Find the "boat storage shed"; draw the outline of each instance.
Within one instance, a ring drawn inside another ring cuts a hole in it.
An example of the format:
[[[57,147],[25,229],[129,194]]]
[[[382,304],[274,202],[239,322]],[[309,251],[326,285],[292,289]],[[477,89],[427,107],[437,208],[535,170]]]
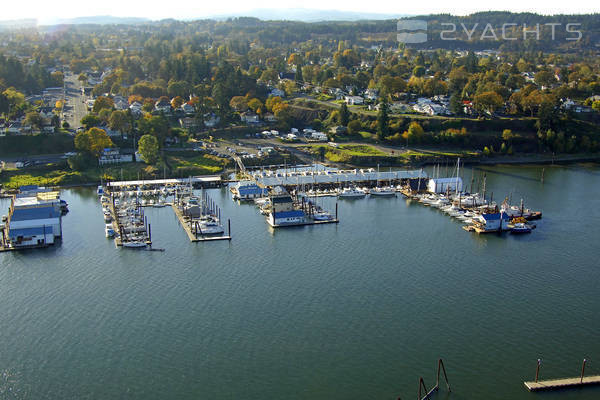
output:
[[[429,192],[434,193],[440,193],[462,191],[462,187],[463,185],[461,177],[451,177],[449,178],[435,178],[429,179],[428,185],[427,187]]]

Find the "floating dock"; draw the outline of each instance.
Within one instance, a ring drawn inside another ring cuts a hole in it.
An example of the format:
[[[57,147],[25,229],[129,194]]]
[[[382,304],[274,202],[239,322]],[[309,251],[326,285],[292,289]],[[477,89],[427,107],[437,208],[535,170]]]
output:
[[[315,225],[326,224],[339,223],[339,219],[335,219],[325,220],[308,220],[304,222],[293,223],[281,224],[272,224],[267,218],[267,222],[272,228],[285,227],[302,226]]]
[[[528,381],[524,382],[525,387],[530,391],[556,390],[592,385],[600,385],[600,374],[595,376],[570,378],[557,379],[540,381],[537,382],[533,381]]]
[[[203,242],[208,241],[231,240],[231,233],[230,222],[228,225],[228,235],[215,236],[213,235],[198,235],[193,231],[189,220],[186,219],[182,212],[176,204],[172,202],[171,206],[181,225],[186,233],[188,237],[191,242]]]

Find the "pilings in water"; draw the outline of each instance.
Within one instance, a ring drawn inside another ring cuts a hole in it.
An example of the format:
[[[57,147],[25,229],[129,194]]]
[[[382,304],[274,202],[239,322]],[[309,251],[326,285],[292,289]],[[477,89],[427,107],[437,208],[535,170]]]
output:
[[[423,379],[423,377],[419,377],[418,390],[418,396],[417,400],[429,400],[433,394],[439,390],[440,378],[440,372],[443,372],[448,392],[451,392],[451,390],[448,379],[444,364],[442,358],[438,359],[436,384],[432,388],[428,390]],[[396,400],[401,400],[400,396]]]
[[[535,381],[525,381],[524,384],[526,388],[530,391],[552,390],[556,390],[579,387],[591,385],[600,385],[600,375],[591,376],[585,377],[584,374],[586,365],[588,361],[587,359],[583,359],[580,377],[552,379],[540,381],[538,378],[541,364],[541,360],[539,358],[537,361]]]

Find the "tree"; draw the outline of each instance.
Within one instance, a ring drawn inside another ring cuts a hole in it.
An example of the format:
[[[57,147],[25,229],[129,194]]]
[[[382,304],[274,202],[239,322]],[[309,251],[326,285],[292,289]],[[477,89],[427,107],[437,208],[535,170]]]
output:
[[[38,129],[41,129],[44,124],[44,120],[38,112],[34,111],[33,111],[26,114],[24,122],[25,124]]]
[[[378,140],[383,140],[389,133],[389,115],[388,104],[384,102],[380,104],[380,107],[377,118],[377,136]]]
[[[110,128],[117,131],[121,132],[121,133],[129,131],[131,128],[131,124],[129,116],[126,111],[116,110],[109,115],[108,123]]]
[[[360,120],[356,119],[351,121],[347,124],[348,134],[353,135],[358,134],[362,128],[362,124],[361,124]]]
[[[515,137],[510,129],[504,129],[502,134],[502,138],[504,142],[510,143],[510,141]]]
[[[88,114],[82,118],[80,122],[84,126],[87,131],[91,128],[100,124],[100,119],[99,117],[92,114]]]
[[[149,134],[155,136],[157,139],[159,144],[162,144],[169,132],[169,125],[167,119],[161,115],[156,116],[149,116],[139,120],[138,125],[140,131],[144,134]]]
[[[75,148],[80,152],[90,154],[97,158],[105,148],[113,147],[113,143],[104,130],[99,128],[93,127],[86,131],[78,133],[74,138]]]
[[[248,101],[248,107],[255,112],[258,113],[262,110],[263,106],[262,102],[258,99],[257,98],[253,98]]]
[[[349,120],[350,118],[350,114],[347,106],[346,103],[342,103],[341,108],[340,107],[338,118],[339,116],[339,124],[344,126],[348,125]]]
[[[473,99],[473,105],[476,110],[481,113],[486,113],[491,116],[496,110],[502,106],[503,102],[502,97],[495,92],[491,91],[488,91],[475,96]]]
[[[417,143],[421,141],[425,134],[424,130],[418,122],[414,121],[410,123],[408,130],[403,133],[402,137],[408,141],[406,142],[413,143]]]
[[[239,112],[246,111],[248,108],[248,99],[244,96],[235,96],[233,97],[232,97],[229,104],[232,109]]]
[[[155,136],[148,134],[144,134],[140,139],[138,143],[138,150],[141,156],[145,163],[150,164],[154,164],[158,160],[159,152],[159,145],[158,141]]]
[[[463,106],[459,95],[455,93],[453,93],[450,98],[449,104],[449,108],[452,113],[457,115],[461,115],[463,112]]]
[[[112,99],[104,96],[100,96],[95,99],[94,104],[92,111],[96,113],[103,109],[112,109],[114,105],[114,103]]]
[[[84,73],[80,73],[77,79],[80,83],[82,85],[86,84],[88,82],[88,78]]]
[[[175,96],[171,101],[171,105],[173,109],[177,109],[181,107],[184,103],[184,101],[182,97],[180,96]]]

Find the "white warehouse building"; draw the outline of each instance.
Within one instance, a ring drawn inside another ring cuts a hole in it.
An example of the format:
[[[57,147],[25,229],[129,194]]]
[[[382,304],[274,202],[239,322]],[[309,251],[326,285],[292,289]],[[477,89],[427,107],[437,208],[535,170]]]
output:
[[[463,185],[462,179],[459,177],[452,177],[448,178],[433,178],[429,180],[427,188],[429,192],[434,193],[456,192],[456,191],[461,192]]]

